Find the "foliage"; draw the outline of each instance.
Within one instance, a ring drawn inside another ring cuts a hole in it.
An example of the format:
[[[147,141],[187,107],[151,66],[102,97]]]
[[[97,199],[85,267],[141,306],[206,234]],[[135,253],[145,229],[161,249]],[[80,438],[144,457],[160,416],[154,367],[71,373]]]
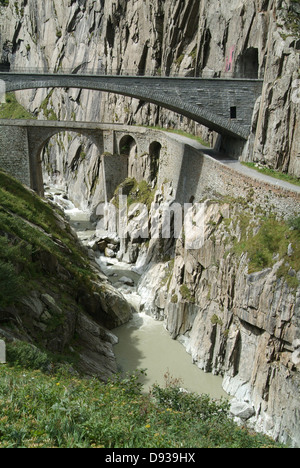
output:
[[[182,284],[180,288],[180,293],[183,299],[191,303],[195,303],[195,298],[189,288],[186,284]]]
[[[42,111],[46,119],[49,120],[57,121],[59,120],[53,109],[52,94],[53,96],[54,90],[53,88],[43,101],[40,107],[40,111]]]
[[[266,437],[251,433],[236,426],[232,420],[228,418],[228,403],[224,401],[214,401],[207,396],[182,393],[178,387],[171,386],[165,389],[155,386],[150,394],[143,394],[138,372],[125,378],[117,377],[105,383],[92,379],[82,379],[67,372],[49,372],[48,357],[32,348],[26,361],[26,345],[23,349],[13,353],[9,344],[8,360],[10,365],[1,366],[0,383],[0,448],[89,448],[93,447],[106,448],[130,448],[233,447],[280,447],[275,442]],[[47,369],[47,373],[30,368],[38,367]]]
[[[33,345],[19,341],[7,344],[7,360],[11,363],[24,369],[36,370],[47,371],[51,366],[51,362],[46,352],[42,351]]]
[[[300,179],[292,176],[286,173],[265,167],[255,164],[257,163],[252,163],[242,162],[243,165],[248,167],[268,176],[288,182],[294,185],[300,186]]]
[[[300,1],[298,0],[291,0],[291,4],[286,16],[286,26],[292,33],[294,35],[299,37],[300,35],[300,30],[299,11]]]
[[[115,206],[119,207],[119,198],[118,200],[120,189],[122,194],[127,196],[127,204],[129,208],[132,204],[137,204],[139,203],[147,206],[148,209],[150,209],[152,202],[153,204],[156,188],[153,189],[145,180],[138,182],[133,178],[128,178],[118,186],[115,192],[113,202]]]
[[[7,263],[0,260],[0,286],[1,284],[0,293],[0,305],[6,306],[14,302],[21,297],[24,292],[25,288],[25,280],[17,274],[14,267],[11,263]]]
[[[25,109],[22,105],[18,103],[14,94],[15,93],[7,93],[6,96],[6,103],[4,104],[0,104],[0,119],[34,119],[35,117]]]
[[[288,223],[291,228],[299,232],[300,232],[300,216],[297,217],[289,219]]]
[[[156,189],[151,188],[151,186],[144,180],[138,183],[136,180],[135,183],[132,189],[129,194],[128,199],[128,206],[130,206],[135,203],[140,203],[146,205],[149,210],[154,200],[155,190]]]
[[[70,276],[69,285],[76,290],[82,286],[89,289],[93,287],[91,282],[95,277],[81,247],[75,240],[68,225],[63,223],[58,216],[57,212],[48,204],[7,174],[0,172],[0,276],[1,282],[0,307],[17,301],[24,289],[25,283],[27,291],[35,286],[34,281],[42,282],[44,277],[45,283],[49,282],[49,272],[44,272],[42,258],[51,259],[63,268]]]
[[[295,272],[300,271],[300,240],[299,217],[295,217],[287,222],[283,220],[279,220],[273,215],[266,217],[259,218],[255,224],[251,224],[250,217],[244,213],[239,215],[239,223],[241,231],[240,241],[236,241],[233,250],[237,254],[241,255],[242,253],[247,252],[249,260],[249,273],[256,272],[266,268],[272,268],[275,263],[282,260],[282,267],[278,269],[277,274],[279,278],[284,277],[287,282],[292,289],[297,289],[299,282],[296,276],[290,273],[292,269]],[[289,245],[292,249],[292,254],[289,254]]]

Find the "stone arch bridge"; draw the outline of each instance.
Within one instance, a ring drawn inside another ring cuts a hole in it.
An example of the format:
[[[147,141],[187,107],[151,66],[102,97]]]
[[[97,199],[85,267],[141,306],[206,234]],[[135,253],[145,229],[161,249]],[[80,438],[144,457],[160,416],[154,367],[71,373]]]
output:
[[[102,75],[57,73],[57,74],[30,72],[28,70],[24,73],[16,72],[0,73],[0,79],[5,84],[6,92],[42,88],[78,88],[120,94],[158,105],[185,116],[204,125],[222,135],[244,140],[249,136],[254,106],[256,101],[261,94],[263,81],[255,79],[203,78],[175,77],[111,75]]]
[[[5,170],[26,185],[30,187],[43,197],[44,190],[41,154],[50,138],[62,132],[73,132],[88,138],[96,145],[101,159],[105,184],[105,191],[108,199],[112,198],[116,188],[128,175],[128,169],[129,153],[133,151],[136,157],[146,154],[159,158],[161,153],[164,157],[169,159],[168,168],[174,159],[174,172],[176,165],[175,161],[178,148],[175,140],[164,131],[140,127],[117,124],[105,124],[82,122],[66,122],[31,120],[2,120],[0,122],[0,167]]]

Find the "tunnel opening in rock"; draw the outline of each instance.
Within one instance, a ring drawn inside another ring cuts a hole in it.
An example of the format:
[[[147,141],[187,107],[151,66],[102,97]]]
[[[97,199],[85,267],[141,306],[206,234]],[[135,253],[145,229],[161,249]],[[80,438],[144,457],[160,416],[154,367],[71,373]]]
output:
[[[249,48],[237,58],[236,67],[236,72],[235,74],[237,78],[241,78],[258,79],[259,77],[259,63],[258,48]]]

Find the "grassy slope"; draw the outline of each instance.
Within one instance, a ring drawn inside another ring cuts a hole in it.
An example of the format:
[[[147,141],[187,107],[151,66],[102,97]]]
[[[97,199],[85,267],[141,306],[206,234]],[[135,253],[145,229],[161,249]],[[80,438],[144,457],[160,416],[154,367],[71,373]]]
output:
[[[14,93],[7,93],[6,96],[6,103],[4,104],[0,104],[0,119],[34,119],[35,117],[30,113],[21,105],[17,101]]]
[[[137,373],[123,380],[116,378],[104,384],[95,379],[85,380],[61,370],[59,374],[47,374],[36,368],[45,366],[47,358],[27,349],[10,345],[8,351],[9,365],[2,366],[0,377],[0,448],[41,447],[75,448],[80,447],[165,448],[230,447],[237,448],[274,447],[279,446],[266,437],[251,433],[236,426],[227,416],[227,403],[211,401],[207,396],[183,394],[175,386],[166,389],[154,388],[151,395],[142,395]]]
[[[73,287],[88,286],[93,278],[93,274],[83,253],[74,238],[68,225],[62,223],[57,213],[46,203],[11,177],[0,171],[0,278],[1,282],[0,299],[0,307],[15,303],[25,292],[35,288],[37,284],[49,281],[49,272],[45,271],[40,260],[42,256],[47,258],[47,254],[53,258],[64,270],[70,277],[70,282]]]
[[[241,234],[239,241],[235,239],[233,251],[239,256],[246,252],[248,253],[249,263],[248,273],[251,273],[260,271],[267,268],[271,268],[281,259],[282,263],[277,272],[277,278],[284,278],[287,283],[292,290],[296,291],[299,286],[299,281],[297,278],[296,273],[300,271],[300,217],[295,217],[287,221],[277,219],[271,214],[266,215],[260,213],[256,213],[255,219],[245,210],[238,215],[235,221],[239,223]],[[224,221],[228,224],[233,220],[229,219]]]

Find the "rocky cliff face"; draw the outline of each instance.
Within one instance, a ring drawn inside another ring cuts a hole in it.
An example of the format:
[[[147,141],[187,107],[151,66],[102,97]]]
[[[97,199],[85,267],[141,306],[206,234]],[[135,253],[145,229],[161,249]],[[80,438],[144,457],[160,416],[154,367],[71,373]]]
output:
[[[187,233],[177,240],[174,250],[166,241],[157,247],[157,241],[150,241],[145,273],[139,286],[144,311],[165,322],[167,329],[173,338],[178,340],[185,346],[193,361],[201,369],[224,376],[224,389],[234,397],[233,414],[237,415],[247,424],[280,440],[299,446],[300,438],[298,414],[300,376],[299,329],[300,321],[299,254],[298,249],[299,231],[290,231],[289,227],[271,218],[266,221],[251,204],[235,200],[225,201],[207,200],[202,218],[197,220],[204,232],[202,247],[195,250],[187,247]],[[266,259],[268,249],[270,262]],[[278,240],[284,238],[284,245]],[[144,257],[141,250],[140,261]]]
[[[145,2],[141,0],[108,2],[103,0],[73,2],[52,0],[43,5],[35,0],[10,1],[8,7],[1,7],[2,22],[0,41],[3,57],[9,57],[13,66],[21,68],[47,67],[54,70],[69,69],[79,72],[85,70],[126,73],[131,72],[194,75],[264,78],[265,82],[262,97],[257,105],[253,121],[253,130],[243,155],[243,160],[258,161],[271,167],[299,176],[299,128],[297,117],[299,110],[299,3],[291,0],[222,1],[176,0]],[[168,125],[185,128],[200,133],[212,141],[216,138],[207,130],[172,113],[148,104],[120,96],[75,90],[38,91],[18,93],[20,101],[41,117],[67,119],[105,121],[128,123]],[[61,138],[52,148],[52,153],[59,158],[63,158],[61,147],[70,148],[73,136],[68,139]],[[91,150],[87,148],[84,152],[89,155]],[[82,142],[77,141],[78,148]]]
[[[118,370],[112,347],[118,340],[109,330],[127,322],[131,317],[131,308],[120,293],[109,285],[97,267],[91,263],[88,256],[62,214],[8,176],[0,172],[0,189],[1,193],[0,212],[0,279],[1,283],[0,302],[0,337],[4,336],[7,340],[19,340],[28,342],[59,355],[69,356],[77,369],[88,375],[95,375],[105,380]]]
[[[44,4],[35,0],[11,2],[2,11],[1,47],[16,67],[49,67],[55,69],[122,71],[176,73],[192,76],[200,72],[207,76],[239,76],[264,77],[263,95],[257,103],[253,119],[252,132],[242,157],[249,161],[254,160],[299,176],[299,95],[299,33],[297,24],[298,2],[281,0],[233,1],[205,0],[127,1],[83,1],[51,0]],[[144,310],[165,321],[171,336],[181,340],[198,366],[208,371],[224,374],[226,389],[246,405],[240,413],[257,428],[296,445],[300,444],[299,421],[299,272],[289,256],[299,258],[293,243],[284,246],[285,251],[268,253],[262,251],[261,268],[252,268],[249,253],[238,251],[239,242],[245,239],[245,226],[254,232],[259,230],[253,211],[245,220],[234,203],[214,202],[209,205],[203,248],[195,250],[187,249],[182,239],[177,242],[152,240],[141,246],[130,240],[121,253],[140,268],[148,267],[140,286]],[[41,90],[18,93],[18,99],[39,117],[168,125],[192,130],[214,140],[215,136],[191,122],[149,104],[118,96],[77,90]],[[71,198],[84,208],[95,195],[100,198],[101,177],[96,150],[90,144],[71,135],[62,135],[48,146],[45,156],[45,172],[65,183]],[[172,186],[166,184],[154,195],[157,203],[172,202]]]

